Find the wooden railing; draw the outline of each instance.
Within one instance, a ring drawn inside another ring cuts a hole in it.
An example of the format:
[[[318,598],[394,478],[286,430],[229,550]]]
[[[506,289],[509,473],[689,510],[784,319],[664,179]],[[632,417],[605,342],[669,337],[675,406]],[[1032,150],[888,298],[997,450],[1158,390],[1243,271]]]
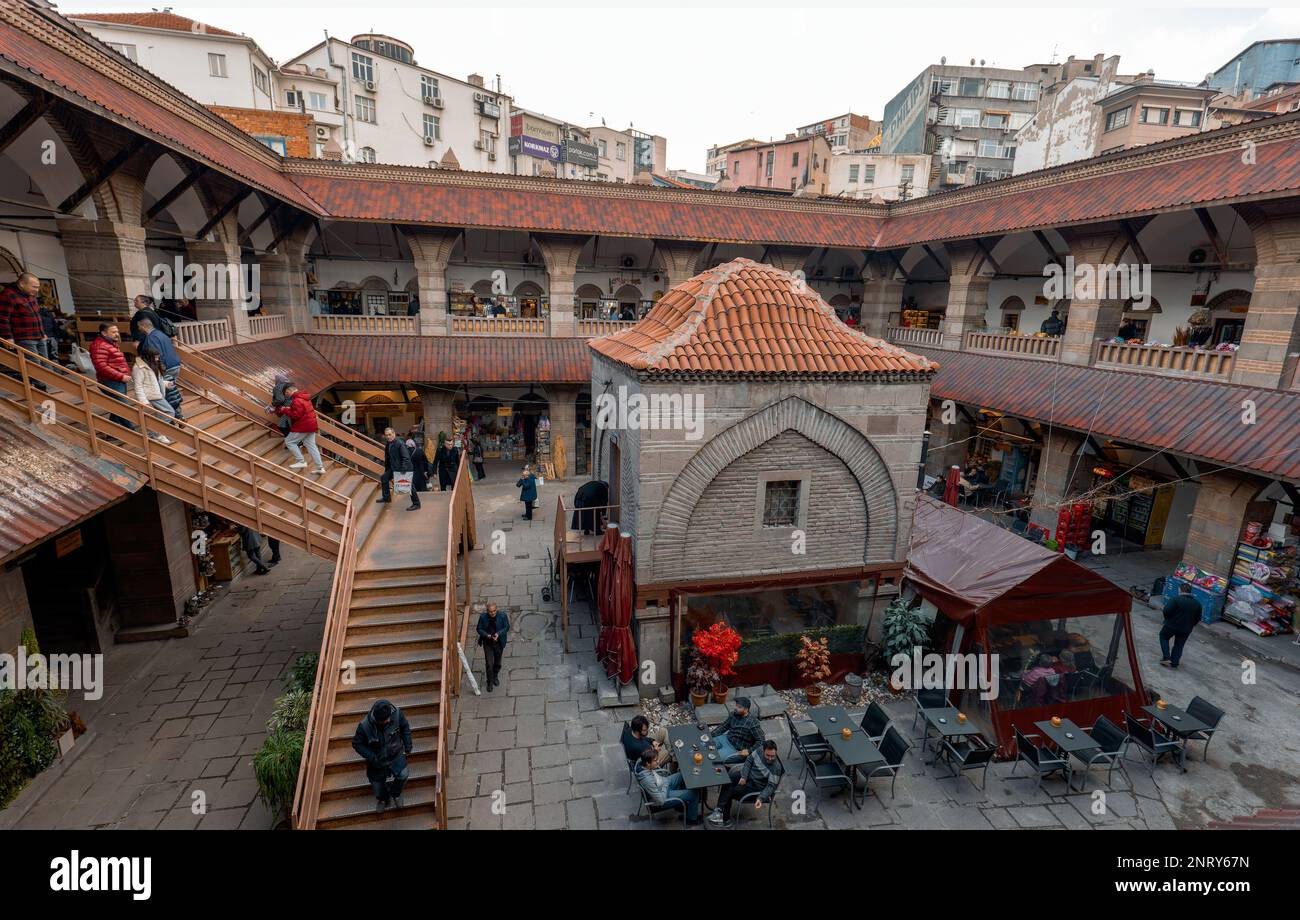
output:
[[[226,319],[185,321],[175,323],[177,332],[176,340],[197,350],[226,346],[234,344],[229,323]]]
[[[521,335],[544,336],[548,334],[548,319],[540,317],[509,317],[503,316],[493,317],[465,316],[452,314],[448,316],[449,333],[457,335],[477,335],[490,336]]]
[[[559,573],[562,639],[565,651],[569,652],[568,633],[568,570],[571,555],[576,562],[591,561],[603,537],[606,524],[617,523],[619,504],[613,504],[575,509],[566,505],[564,496],[560,494],[557,498],[557,508],[553,525],[553,553]],[[576,511],[579,515],[592,514],[593,533],[585,534],[580,529],[575,532],[570,527],[571,515]]]
[[[292,826],[297,829],[315,828],[325,776],[325,761],[327,756],[346,631],[350,613],[352,589],[358,551],[355,527],[355,510],[349,501],[343,529],[343,549],[336,563],[313,690],[312,703],[306,730],[291,813]]]
[[[914,327],[888,326],[886,337],[890,342],[900,345],[914,345],[937,348],[942,347],[942,330]]]
[[[254,339],[263,339],[287,336],[293,333],[290,326],[288,316],[281,314],[268,314],[266,315],[251,315],[249,319],[250,333]]]
[[[453,700],[459,696],[462,673],[460,655],[466,644],[471,617],[472,583],[470,572],[469,552],[476,539],[472,486],[468,470],[469,457],[462,453],[450,499],[445,564],[444,617],[442,647],[442,679],[439,690],[439,714],[437,732],[437,758],[435,788],[437,821],[439,829],[446,829],[446,787],[449,774],[449,731],[453,721]],[[463,556],[465,601],[460,600],[457,558]]]
[[[271,397],[269,392],[247,392],[251,382],[217,358],[183,346],[180,350],[183,355],[181,381],[186,388],[243,416],[261,424],[273,424],[275,417],[265,411]],[[317,413],[319,428],[317,442],[322,454],[370,476],[377,477],[382,474],[384,463],[384,448],[379,442],[355,431],[327,416]]]
[[[84,375],[71,371],[0,339],[0,372],[0,394],[27,413],[33,424],[50,424],[62,439],[89,452],[147,475],[152,488],[324,558],[337,557],[343,540],[343,521],[350,506],[349,498],[187,423],[164,415],[153,408],[124,397]],[[109,419],[112,414],[134,423],[134,430]],[[44,393],[35,384],[44,384]]]
[[[1098,367],[1221,381],[1227,381],[1231,376],[1235,356],[1235,352],[1206,350],[1183,347],[1168,347],[1125,344],[1097,341],[1094,353],[1094,364]]]
[[[578,319],[576,322],[577,336],[590,337],[602,336],[618,332],[636,325],[636,320],[588,319]]]
[[[966,334],[964,350],[968,352],[1001,356],[1007,355],[1053,361],[1059,358],[1061,341],[1061,337],[1024,335],[977,331],[971,331]]]
[[[360,335],[415,335],[419,334],[418,317],[413,316],[367,315],[322,315],[311,316],[311,332],[321,334]]]

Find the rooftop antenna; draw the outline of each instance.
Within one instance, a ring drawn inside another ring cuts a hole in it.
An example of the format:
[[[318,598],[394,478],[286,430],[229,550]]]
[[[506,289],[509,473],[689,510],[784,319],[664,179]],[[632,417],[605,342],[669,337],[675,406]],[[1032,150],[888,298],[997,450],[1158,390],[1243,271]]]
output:
[[[1059,51],[1059,45],[1054,45],[1051,57],[1049,63],[1054,64],[1057,62],[1058,55]]]

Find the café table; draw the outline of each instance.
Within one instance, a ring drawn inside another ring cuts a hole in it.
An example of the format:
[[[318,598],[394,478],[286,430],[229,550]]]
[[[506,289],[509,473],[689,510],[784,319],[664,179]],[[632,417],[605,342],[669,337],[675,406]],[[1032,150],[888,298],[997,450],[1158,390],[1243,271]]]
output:
[[[1097,748],[1097,743],[1085,732],[1069,719],[1061,719],[1059,726],[1053,724],[1049,719],[1033,723],[1041,735],[1047,738],[1062,752],[1068,755],[1073,754],[1080,754],[1085,751]]]
[[[1186,745],[1188,735],[1210,730],[1211,726],[1171,704],[1167,704],[1163,710],[1155,705],[1144,706],[1142,710],[1163,726],[1179,740],[1183,749],[1180,755],[1180,764],[1185,773]]]
[[[810,719],[816,726],[836,757],[847,769],[852,779],[860,768],[867,777],[873,768],[885,763],[885,758],[858,723],[841,706],[827,705],[809,708],[808,713]],[[851,733],[846,739],[843,733],[844,728],[849,728]]]
[[[939,735],[940,741],[952,737],[959,737],[979,734],[980,730],[969,718],[964,722],[958,721],[959,710],[953,707],[922,709],[926,724],[922,750],[927,750],[929,735],[932,729]],[[940,752],[936,747],[935,758],[930,763],[936,763]]]
[[[670,726],[667,730],[668,744],[677,762],[686,789],[699,791],[701,800],[701,809],[707,809],[708,790],[728,785],[731,781],[728,767],[723,764],[716,751],[709,750],[709,745],[713,743],[713,737],[707,726],[701,729],[695,722],[682,725]],[[703,762],[697,766],[694,762],[693,755],[698,750],[703,756]],[[711,753],[716,759],[709,759]]]

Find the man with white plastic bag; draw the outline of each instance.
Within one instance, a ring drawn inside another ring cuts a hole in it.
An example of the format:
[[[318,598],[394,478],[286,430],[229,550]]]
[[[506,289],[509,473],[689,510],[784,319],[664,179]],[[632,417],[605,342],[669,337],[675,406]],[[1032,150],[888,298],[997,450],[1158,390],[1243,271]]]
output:
[[[414,470],[411,453],[402,440],[398,438],[394,429],[390,427],[384,430],[385,450],[385,466],[381,481],[381,496],[376,502],[388,504],[391,500],[391,491],[395,490],[399,494],[410,494],[411,503],[406,510],[417,510],[420,506],[418,493],[412,489]]]

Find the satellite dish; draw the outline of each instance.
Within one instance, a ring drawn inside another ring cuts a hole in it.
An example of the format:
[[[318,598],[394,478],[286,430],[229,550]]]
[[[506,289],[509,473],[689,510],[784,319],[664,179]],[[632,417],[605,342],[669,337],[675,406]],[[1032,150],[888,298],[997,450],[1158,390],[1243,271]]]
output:
[[[941,61],[940,59],[941,66],[946,64],[946,56],[941,56]]]

